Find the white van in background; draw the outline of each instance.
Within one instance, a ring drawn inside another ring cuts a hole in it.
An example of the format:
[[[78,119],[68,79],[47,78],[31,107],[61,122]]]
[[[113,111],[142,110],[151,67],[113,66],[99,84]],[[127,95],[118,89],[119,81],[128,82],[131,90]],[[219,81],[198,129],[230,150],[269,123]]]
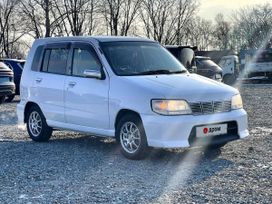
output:
[[[222,68],[223,72],[223,82],[227,84],[234,84],[239,75],[239,59],[237,55],[230,55],[226,56],[223,56],[220,60],[218,64]]]

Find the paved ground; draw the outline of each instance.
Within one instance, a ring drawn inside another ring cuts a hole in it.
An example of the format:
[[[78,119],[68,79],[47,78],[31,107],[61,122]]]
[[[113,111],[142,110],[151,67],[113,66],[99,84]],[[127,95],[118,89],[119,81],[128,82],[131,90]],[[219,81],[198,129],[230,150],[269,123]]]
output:
[[[242,93],[246,110],[248,111],[249,117],[250,137],[245,140],[232,142],[223,147],[221,151],[207,151],[199,149],[163,150],[154,150],[148,159],[140,161],[131,161],[124,158],[119,152],[118,146],[113,140],[94,137],[71,132],[55,132],[53,138],[47,143],[34,143],[28,137],[26,131],[18,130],[15,109],[17,101],[0,105],[0,203],[92,203],[96,202],[109,203],[250,203],[272,203],[272,100],[272,85],[260,84],[244,84],[239,88]]]

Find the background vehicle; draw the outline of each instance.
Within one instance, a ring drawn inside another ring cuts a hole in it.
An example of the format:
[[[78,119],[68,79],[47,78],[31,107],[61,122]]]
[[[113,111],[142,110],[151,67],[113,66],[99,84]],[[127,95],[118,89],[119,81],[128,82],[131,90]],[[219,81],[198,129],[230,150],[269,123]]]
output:
[[[238,56],[234,55],[230,55],[226,56],[223,56],[219,62],[218,65],[222,68],[223,72],[223,82],[230,85],[234,84],[236,80],[239,76],[239,60]]]
[[[14,94],[7,96],[6,100],[7,102],[11,102],[15,96],[16,95],[20,95],[20,85],[21,77],[25,60],[11,59],[2,59],[1,61],[3,62],[9,67],[13,70],[14,76],[14,81],[16,89],[15,90],[15,94]]]
[[[208,57],[197,56],[195,57],[197,68],[197,73],[203,76],[216,80],[221,82],[222,80],[222,74],[223,72],[221,68],[214,62]]]
[[[243,71],[243,75],[249,77],[249,78],[254,77],[258,77],[262,76],[265,77],[272,78],[272,49],[264,49],[258,50],[254,49],[256,50],[244,50],[240,52],[240,56],[242,69]]]
[[[195,61],[195,50],[197,50],[197,47],[189,46],[182,46],[172,45],[168,45],[164,47],[173,54],[183,65],[190,73],[197,73],[197,69]]]
[[[176,46],[168,45],[164,47],[166,47],[191,73],[196,73],[203,76],[220,81],[222,81],[222,69],[220,73],[220,67],[218,70],[218,66],[211,66],[208,64],[205,65],[198,60],[198,63],[195,57],[195,53],[197,49],[197,47],[189,46]],[[218,76],[221,75],[220,77]]]
[[[230,85],[234,84],[239,75],[240,68],[239,67],[239,59],[236,52],[235,52],[231,50],[218,51],[214,50],[215,51],[196,51],[196,55],[199,56],[211,57],[210,58],[210,59],[220,66],[223,72],[222,75],[223,79],[222,80],[223,82]]]
[[[6,96],[7,96],[11,95],[15,93],[15,89],[14,78],[13,71],[6,65],[2,62],[0,62],[0,103],[1,103],[5,100]]]

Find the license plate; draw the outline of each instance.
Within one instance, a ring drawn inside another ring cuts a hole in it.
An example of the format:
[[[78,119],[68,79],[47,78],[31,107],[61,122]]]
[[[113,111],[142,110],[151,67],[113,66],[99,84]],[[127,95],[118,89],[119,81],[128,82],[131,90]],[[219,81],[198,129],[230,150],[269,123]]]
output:
[[[225,134],[227,133],[227,124],[221,124],[217,125],[210,125],[198,127],[196,129],[196,137],[202,137],[213,136]]]

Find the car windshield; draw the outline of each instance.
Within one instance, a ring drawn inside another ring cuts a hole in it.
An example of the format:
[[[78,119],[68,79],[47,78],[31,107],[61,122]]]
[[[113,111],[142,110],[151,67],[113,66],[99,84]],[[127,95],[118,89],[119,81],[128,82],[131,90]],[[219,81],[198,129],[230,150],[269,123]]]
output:
[[[147,42],[108,42],[100,44],[104,53],[115,74],[122,76],[144,75],[161,74],[185,73],[187,72],[183,65],[163,47],[157,43]]]
[[[197,59],[197,62],[201,65],[206,67],[217,66],[218,66],[216,63],[209,59]]]

